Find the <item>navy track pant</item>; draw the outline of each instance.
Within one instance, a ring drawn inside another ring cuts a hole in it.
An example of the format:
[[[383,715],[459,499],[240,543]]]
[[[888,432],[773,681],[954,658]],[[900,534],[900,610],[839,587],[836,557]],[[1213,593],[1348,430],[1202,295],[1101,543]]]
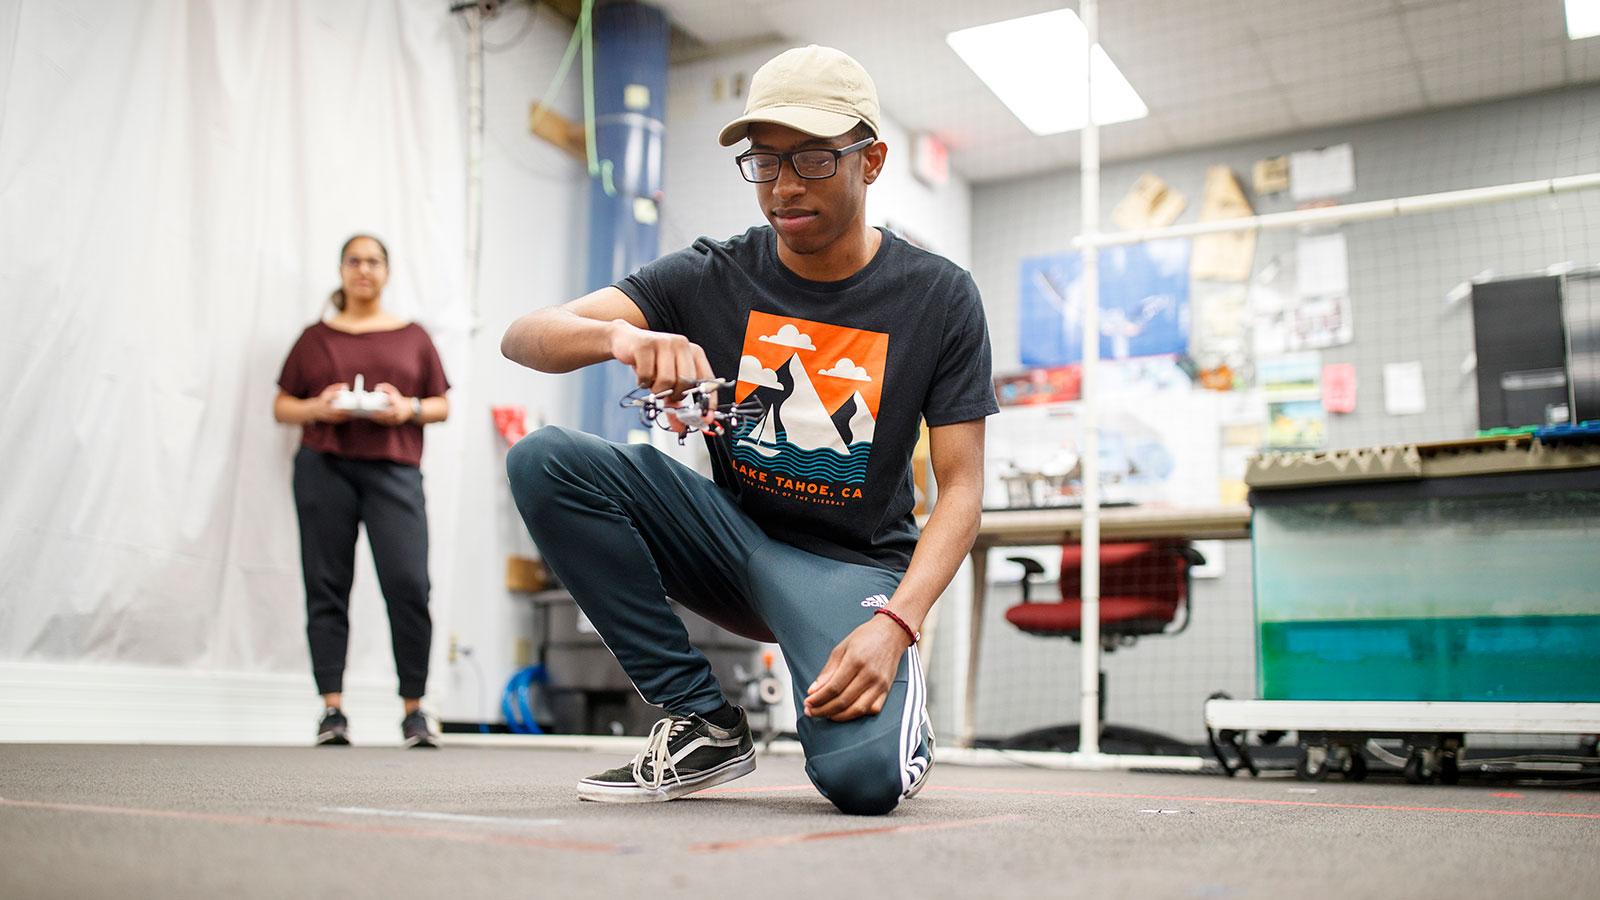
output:
[[[552,425],[525,437],[507,455],[508,476],[519,511],[545,561],[565,585],[645,699],[673,714],[708,713],[726,702],[706,657],[693,647],[668,598],[738,635],[779,644],[796,687],[812,683],[837,643],[871,616],[878,598],[892,595],[902,575],[885,569],[830,560],[769,538],[723,488],[648,445],[621,445]],[[808,775],[821,793],[846,813],[877,814],[890,811],[932,759],[923,679],[915,648],[906,652],[882,712],[843,723],[804,716],[801,695],[794,698]]]

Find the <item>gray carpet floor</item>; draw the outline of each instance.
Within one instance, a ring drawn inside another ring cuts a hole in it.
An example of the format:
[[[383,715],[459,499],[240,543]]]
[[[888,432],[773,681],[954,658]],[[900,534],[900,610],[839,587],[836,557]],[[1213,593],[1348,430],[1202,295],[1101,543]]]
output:
[[[609,752],[461,745],[434,752],[379,748],[258,748],[0,744],[0,898],[121,898],[612,897],[869,898],[1121,897],[1134,898],[1589,898],[1600,896],[1600,789],[1574,785],[1409,785],[1395,777],[1309,785],[1283,776],[1258,778],[939,765],[922,794],[884,818],[843,817],[808,785],[799,757],[769,754],[747,778],[672,803],[628,806],[579,803],[574,780],[623,761]]]

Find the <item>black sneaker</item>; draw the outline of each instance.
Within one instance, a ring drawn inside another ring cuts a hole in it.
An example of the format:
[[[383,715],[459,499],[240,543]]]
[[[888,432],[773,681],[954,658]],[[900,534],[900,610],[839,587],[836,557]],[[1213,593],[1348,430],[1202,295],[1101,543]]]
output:
[[[667,801],[747,774],[755,769],[755,752],[746,713],[740,708],[738,725],[725,729],[714,725],[697,715],[682,716],[670,715],[654,724],[645,748],[629,764],[580,780],[577,795],[583,800],[618,803]]]
[[[403,746],[407,748],[437,748],[439,745],[437,737],[432,731],[426,718],[422,712],[418,710],[407,714],[402,722]]]
[[[349,745],[348,728],[348,721],[339,708],[333,707],[327,707],[319,725],[316,740],[316,745],[340,746]]]

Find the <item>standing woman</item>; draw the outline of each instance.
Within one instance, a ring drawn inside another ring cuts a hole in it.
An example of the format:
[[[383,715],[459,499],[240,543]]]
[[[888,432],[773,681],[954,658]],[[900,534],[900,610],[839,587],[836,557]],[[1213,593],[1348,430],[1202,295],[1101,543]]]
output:
[[[383,311],[380,298],[388,277],[388,251],[377,238],[361,234],[347,240],[340,254],[341,288],[329,298],[338,314],[305,329],[284,362],[273,412],[277,422],[303,426],[302,444],[294,461],[293,491],[298,512],[308,619],[307,628],[314,678],[326,705],[316,738],[317,744],[348,745],[348,723],[340,708],[348,632],[348,609],[358,528],[364,522],[390,621],[393,650],[405,712],[402,731],[406,747],[436,747],[438,742],[420,708],[428,673],[431,628],[427,558],[428,535],[420,464],[424,425],[448,418],[448,383],[437,351],[424,329]],[[335,406],[340,391],[350,389],[360,375],[367,389],[387,396],[387,408],[355,413]]]

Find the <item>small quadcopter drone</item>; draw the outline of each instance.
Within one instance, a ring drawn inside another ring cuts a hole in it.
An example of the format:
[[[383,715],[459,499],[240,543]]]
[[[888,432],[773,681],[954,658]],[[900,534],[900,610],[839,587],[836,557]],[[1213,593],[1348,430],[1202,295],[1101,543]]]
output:
[[[735,381],[712,378],[685,382],[688,386],[676,391],[672,389],[653,392],[644,387],[633,389],[621,399],[620,406],[627,408],[637,408],[642,423],[676,433],[680,444],[684,444],[689,435],[696,433],[719,437],[729,428],[758,417],[763,411],[761,404],[752,397],[741,403],[717,404],[716,397],[719,389],[733,389]],[[680,394],[680,398],[674,406],[668,399],[675,392]]]

